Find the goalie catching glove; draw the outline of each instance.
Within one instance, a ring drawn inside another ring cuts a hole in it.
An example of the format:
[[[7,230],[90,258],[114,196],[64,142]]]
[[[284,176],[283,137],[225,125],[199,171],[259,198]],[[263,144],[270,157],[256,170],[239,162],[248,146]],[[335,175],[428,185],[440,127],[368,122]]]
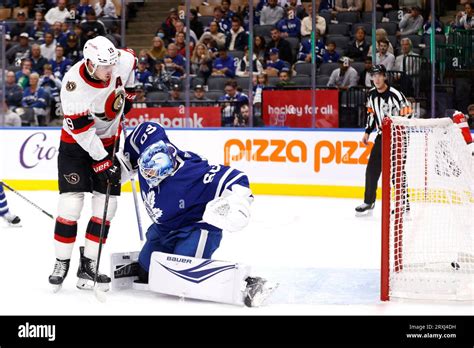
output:
[[[103,160],[95,161],[92,165],[92,169],[99,179],[105,181],[109,180],[112,185],[119,185],[121,177],[120,165],[114,164],[110,156],[106,156]]]
[[[223,230],[234,232],[240,231],[248,225],[250,218],[250,204],[253,200],[250,189],[239,185],[234,185],[231,190],[226,189],[221,197],[219,197],[207,203],[203,217],[204,221]]]

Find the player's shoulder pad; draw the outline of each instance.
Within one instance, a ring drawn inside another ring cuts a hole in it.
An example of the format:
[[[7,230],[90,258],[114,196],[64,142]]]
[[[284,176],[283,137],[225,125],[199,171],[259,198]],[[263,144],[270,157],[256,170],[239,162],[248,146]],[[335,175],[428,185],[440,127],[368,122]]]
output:
[[[119,51],[119,55],[121,62],[128,62],[133,63],[132,65],[132,69],[136,69],[138,60],[137,56],[134,50],[130,48],[124,48],[117,51]]]

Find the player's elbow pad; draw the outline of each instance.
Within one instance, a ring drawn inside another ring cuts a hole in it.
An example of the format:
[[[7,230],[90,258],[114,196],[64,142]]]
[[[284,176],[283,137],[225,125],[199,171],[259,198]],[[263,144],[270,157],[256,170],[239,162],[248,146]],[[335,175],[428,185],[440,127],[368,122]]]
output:
[[[223,230],[231,232],[236,232],[241,230],[247,226],[250,220],[250,197],[242,195],[236,192],[227,191],[228,193],[207,203],[205,211],[203,215],[203,220],[208,223]]]

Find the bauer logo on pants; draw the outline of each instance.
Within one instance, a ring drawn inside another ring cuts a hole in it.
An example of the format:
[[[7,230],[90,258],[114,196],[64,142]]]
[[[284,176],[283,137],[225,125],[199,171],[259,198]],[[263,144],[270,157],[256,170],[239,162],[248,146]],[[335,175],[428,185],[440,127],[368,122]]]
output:
[[[67,175],[65,174],[64,176],[67,182],[70,184],[74,185],[80,182],[80,176],[76,173],[72,173]]]

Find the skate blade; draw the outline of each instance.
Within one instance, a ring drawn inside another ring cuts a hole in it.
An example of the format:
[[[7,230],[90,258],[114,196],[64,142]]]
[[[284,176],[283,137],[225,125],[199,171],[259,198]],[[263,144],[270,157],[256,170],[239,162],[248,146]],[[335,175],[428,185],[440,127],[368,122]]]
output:
[[[132,289],[142,291],[148,291],[149,289],[149,284],[147,283],[134,283],[136,282],[132,283]]]
[[[60,291],[62,287],[62,284],[56,284],[58,285],[53,284],[52,287],[53,285],[53,293],[56,293]]]
[[[267,283],[269,282],[265,283],[265,288],[260,292],[254,295],[254,296],[251,302],[251,307],[259,307],[263,305],[263,304],[278,287],[280,283]]]
[[[77,288],[83,290],[95,290],[94,286],[94,282],[93,280],[83,279],[79,278],[76,285]],[[109,284],[111,283],[96,283],[96,286],[99,290],[104,292],[109,291]]]
[[[368,210],[364,212],[357,212],[356,210],[355,216],[358,217],[369,217],[373,216],[373,209],[369,209],[371,210]]]

